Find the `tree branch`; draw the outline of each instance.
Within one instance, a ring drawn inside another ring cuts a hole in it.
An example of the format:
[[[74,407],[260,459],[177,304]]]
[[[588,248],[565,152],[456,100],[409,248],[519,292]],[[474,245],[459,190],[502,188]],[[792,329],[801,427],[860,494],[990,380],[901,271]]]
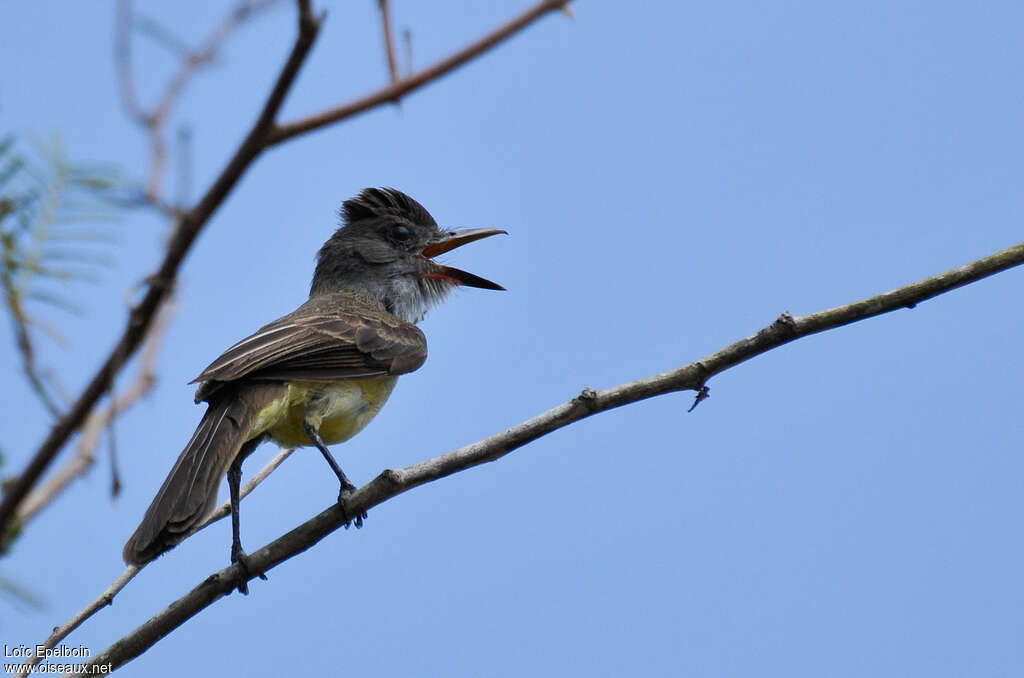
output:
[[[579,396],[546,412],[495,435],[431,459],[397,470],[387,470],[346,499],[348,515],[357,514],[415,487],[477,465],[497,459],[549,433],[594,414],[659,395],[690,389],[706,395],[706,381],[712,376],[793,340],[903,308],[913,308],[917,303],[1024,263],[1024,243],[972,263],[868,299],[804,316],[795,317],[786,312],[765,329],[678,369],[604,390],[585,388]],[[90,660],[89,664],[111,664],[116,668],[136,657],[174,629],[236,587],[239,570],[234,564],[212,575],[141,626]],[[346,512],[334,505],[249,556],[249,573],[262,573],[310,547],[346,523]]]
[[[397,102],[405,95],[441,77],[506,40],[552,11],[564,11],[569,4],[568,0],[543,0],[515,18],[473,43],[430,67],[401,79],[375,92],[350,102],[293,122],[279,125],[268,141],[268,145],[275,145],[291,138],[356,115],[386,103]]]

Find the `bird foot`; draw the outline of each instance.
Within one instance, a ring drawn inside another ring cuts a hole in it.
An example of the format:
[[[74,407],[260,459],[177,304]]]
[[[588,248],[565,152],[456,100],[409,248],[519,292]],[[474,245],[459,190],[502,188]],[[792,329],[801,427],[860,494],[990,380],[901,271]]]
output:
[[[267,576],[262,572],[255,572],[251,565],[249,556],[239,547],[238,548],[232,547],[231,562],[239,566],[236,581],[236,587],[239,592],[244,595],[248,595],[247,581],[256,576],[263,580],[267,580]]]
[[[365,511],[352,515],[347,508],[347,498],[358,489],[350,483],[343,483],[338,498],[338,504],[342,511],[345,518],[345,529],[348,529],[350,525],[354,522],[355,527],[358,529],[362,528],[363,522],[368,516]]]

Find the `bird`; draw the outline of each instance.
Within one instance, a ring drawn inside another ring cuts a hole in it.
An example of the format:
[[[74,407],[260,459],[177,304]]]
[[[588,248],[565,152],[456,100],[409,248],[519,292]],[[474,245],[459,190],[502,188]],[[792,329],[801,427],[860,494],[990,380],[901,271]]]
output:
[[[231,562],[240,565],[237,587],[244,594],[251,575],[249,560],[241,545],[239,525],[239,490],[242,461],[262,442],[270,440],[283,447],[315,446],[321,452],[340,484],[338,499],[340,506],[355,489],[327,447],[347,440],[361,431],[384,406],[399,376],[422,367],[427,357],[426,337],[416,324],[457,286],[504,291],[501,285],[433,260],[437,256],[470,242],[508,232],[494,228],[443,230],[419,202],[394,188],[367,188],[341,205],[341,225],[319,250],[308,299],[293,312],[271,322],[229,348],[189,383],[198,383],[194,401],[208,403],[204,415],[122,552],[126,564],[142,566],[183,541],[214,509],[221,477],[228,477],[232,521]],[[345,515],[359,527],[366,514]]]

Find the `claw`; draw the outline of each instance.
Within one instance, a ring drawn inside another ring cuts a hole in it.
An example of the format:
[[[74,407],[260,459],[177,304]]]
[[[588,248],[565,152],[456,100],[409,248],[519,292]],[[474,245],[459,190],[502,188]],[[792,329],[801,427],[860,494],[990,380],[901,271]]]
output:
[[[247,581],[255,575],[264,581],[268,580],[266,574],[262,572],[253,573],[253,569],[250,566],[250,560],[248,555],[240,549],[232,549],[231,561],[239,566],[239,570],[236,585],[237,590],[244,595],[248,595]]]
[[[354,522],[356,528],[359,529],[363,527],[363,522],[368,516],[367,512],[363,511],[356,515],[350,516],[347,507],[347,499],[357,488],[349,482],[347,485],[343,485],[338,497],[338,504],[342,511],[345,518],[345,529],[349,528],[350,524]]]

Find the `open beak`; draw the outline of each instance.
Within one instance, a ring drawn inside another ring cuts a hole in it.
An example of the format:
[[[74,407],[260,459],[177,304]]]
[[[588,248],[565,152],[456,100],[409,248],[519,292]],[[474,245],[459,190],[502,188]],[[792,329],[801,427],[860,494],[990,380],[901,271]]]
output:
[[[454,231],[445,231],[436,239],[423,248],[421,255],[428,260],[439,255],[474,241],[499,234],[508,234],[502,229],[479,228]],[[496,283],[459,269],[438,264],[431,261],[433,269],[432,274],[453,280],[460,284],[484,289],[501,290],[506,289]]]

